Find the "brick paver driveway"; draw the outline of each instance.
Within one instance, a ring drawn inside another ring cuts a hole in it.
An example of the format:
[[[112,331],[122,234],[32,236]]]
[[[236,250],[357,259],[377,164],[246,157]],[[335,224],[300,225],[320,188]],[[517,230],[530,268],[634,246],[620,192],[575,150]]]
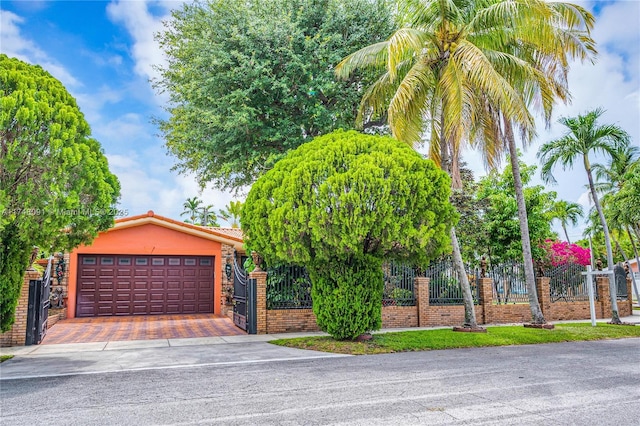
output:
[[[166,339],[241,335],[246,333],[234,325],[230,318],[209,314],[197,314],[195,315],[162,315],[68,319],[57,322],[47,333],[42,344],[81,343],[92,342],[133,340]]]

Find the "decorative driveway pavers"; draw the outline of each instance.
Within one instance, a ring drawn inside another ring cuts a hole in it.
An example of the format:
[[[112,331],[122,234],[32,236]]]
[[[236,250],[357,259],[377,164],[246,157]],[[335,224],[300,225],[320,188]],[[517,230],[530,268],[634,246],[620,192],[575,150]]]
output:
[[[195,314],[193,315],[166,315],[88,318],[80,318],[61,320],[48,330],[42,344],[56,344],[140,340],[193,338],[242,335],[247,333],[235,326],[229,318],[210,314]]]

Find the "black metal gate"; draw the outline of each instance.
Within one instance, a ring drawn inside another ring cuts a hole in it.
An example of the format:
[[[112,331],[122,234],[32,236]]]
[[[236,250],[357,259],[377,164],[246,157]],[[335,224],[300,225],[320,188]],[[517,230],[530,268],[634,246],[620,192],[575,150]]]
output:
[[[26,339],[25,345],[39,344],[45,337],[47,330],[48,311],[50,303],[49,299],[50,293],[50,279],[44,280],[29,280],[29,287]]]
[[[256,280],[248,278],[247,274],[243,267],[238,263],[241,259],[236,256],[234,263],[234,273],[233,320],[235,325],[244,330],[249,334],[256,334],[257,330],[256,287]]]

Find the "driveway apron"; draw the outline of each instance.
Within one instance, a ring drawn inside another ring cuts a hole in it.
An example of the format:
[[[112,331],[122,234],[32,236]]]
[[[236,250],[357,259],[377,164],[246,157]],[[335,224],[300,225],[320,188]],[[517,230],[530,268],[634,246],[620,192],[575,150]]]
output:
[[[48,330],[42,344],[88,343],[93,342],[191,338],[242,335],[246,333],[234,325],[230,318],[209,314],[196,314],[194,315],[165,315],[89,318],[80,318],[61,320]]]

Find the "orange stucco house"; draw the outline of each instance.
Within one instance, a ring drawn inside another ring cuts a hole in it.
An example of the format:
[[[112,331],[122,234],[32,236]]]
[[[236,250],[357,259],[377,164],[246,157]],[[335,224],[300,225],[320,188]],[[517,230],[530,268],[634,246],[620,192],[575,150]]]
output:
[[[99,234],[90,245],[80,246],[71,252],[68,259],[67,318],[167,314],[191,314],[204,313],[226,315],[225,290],[233,284],[227,273],[235,252],[243,253],[242,235],[240,230],[229,228],[211,228],[193,225],[161,216],[150,211],[146,214],[118,219],[112,228]]]

